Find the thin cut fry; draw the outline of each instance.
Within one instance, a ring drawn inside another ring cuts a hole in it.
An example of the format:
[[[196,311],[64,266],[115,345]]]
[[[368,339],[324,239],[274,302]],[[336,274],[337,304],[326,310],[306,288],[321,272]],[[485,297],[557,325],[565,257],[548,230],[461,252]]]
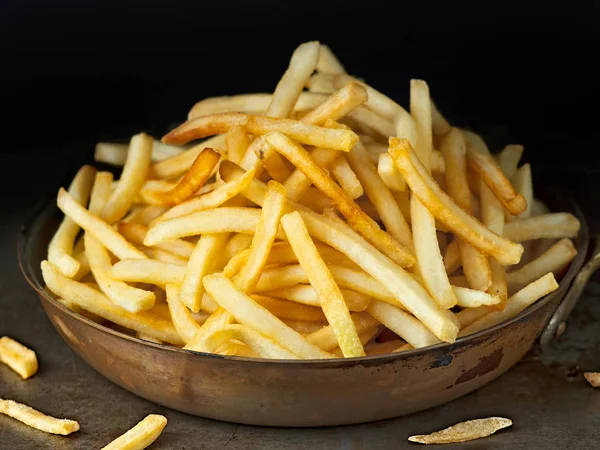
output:
[[[290,243],[301,265],[305,271],[311,284],[316,291],[320,300],[321,306],[328,322],[332,327],[339,345],[345,357],[365,356],[363,348],[351,319],[350,314],[339,289],[326,265],[320,256],[298,212],[294,212],[282,217],[281,222]]]
[[[204,277],[204,285],[209,295],[222,307],[235,317],[236,321],[260,331],[300,357],[305,358],[326,358],[332,355],[309,343],[306,339],[283,323],[267,310],[236,288],[233,283],[222,275],[216,274]]]
[[[512,420],[499,417],[491,417],[489,418],[471,420],[454,425],[443,430],[426,435],[416,435],[408,438],[409,441],[424,444],[443,444],[463,442],[487,437],[502,429],[512,426]]]
[[[223,267],[235,256],[244,250],[250,247],[253,238],[253,234],[238,233],[238,234],[233,235],[225,245],[223,251],[223,258],[220,266]]]
[[[123,223],[119,223],[117,228],[120,234],[124,236],[128,240],[134,244],[143,245],[146,236],[149,228],[141,224]],[[156,245],[154,248],[166,251],[178,256],[185,258],[189,258],[194,250],[194,246],[192,243],[178,239],[167,241]]]
[[[530,165],[527,163],[520,167],[516,172],[512,179],[511,179],[515,189],[525,199],[527,206],[525,210],[518,216],[521,218],[526,218],[531,216],[534,201],[534,197],[532,177]]]
[[[320,306],[320,301],[318,296],[313,287],[309,285],[300,284],[298,285],[280,288],[264,292],[264,294],[268,296],[280,298],[307,305],[316,306]],[[340,289],[346,305],[350,311],[357,312],[363,311],[367,307],[371,300],[368,296],[351,290],[344,289]]]
[[[191,198],[207,181],[213,172],[221,157],[219,153],[210,148],[204,148],[196,158],[189,169],[179,183],[170,190],[166,192],[156,191],[149,194],[153,200],[153,204],[161,206],[172,206],[177,205]]]
[[[57,202],[58,206],[63,212],[67,216],[95,238],[120,259],[133,258],[146,259],[144,253],[136,249],[133,245],[128,242],[107,223],[96,216],[90,213],[62,188],[59,190]]]
[[[102,450],[141,450],[146,448],[156,441],[167,424],[167,418],[161,415],[150,414],[128,431],[101,449]]]
[[[65,217],[53,237],[48,248],[48,259],[66,276],[73,278],[80,268],[80,264],[73,256],[73,248],[76,236],[80,228],[71,218]],[[93,167],[85,165],[81,168],[74,178],[69,188],[69,193],[74,201],[81,205],[86,205],[92,188],[96,171]]]
[[[507,179],[512,179],[517,171],[518,165],[523,153],[524,149],[523,145],[507,145],[497,156],[498,163],[500,167]]]
[[[44,414],[26,405],[18,403],[14,401],[0,398],[0,413],[4,414],[38,430],[53,434],[68,435],[79,430],[79,423],[73,420],[65,419],[58,419]]]
[[[407,192],[407,186],[405,181],[397,170],[389,153],[379,153],[377,171],[380,177],[389,189],[399,192]]]
[[[348,113],[348,117],[358,125],[359,129],[364,130],[365,132],[377,134],[385,138],[395,133],[395,128],[393,123],[378,115],[376,113],[365,107],[359,107]]]
[[[356,175],[351,168],[343,155],[339,155],[329,168],[340,185],[353,200],[363,195],[364,191],[362,186]]]
[[[124,259],[114,264],[110,272],[110,276],[115,279],[130,282],[140,282],[164,286],[168,284],[181,284],[186,270],[185,266],[152,259],[141,260],[137,259]]]
[[[243,325],[229,325],[224,328],[213,332],[207,335],[204,339],[204,345],[213,353],[221,345],[226,342],[234,339],[242,342],[253,350],[260,357],[274,359],[298,359],[297,355],[276,343],[276,342],[251,328]]]
[[[536,280],[545,274],[551,272],[557,276],[558,272],[573,260],[577,253],[577,250],[570,239],[563,238],[538,257],[516,270],[507,274],[507,279],[508,287],[511,292],[515,292]]]
[[[333,349],[338,345],[336,336],[332,326],[328,325],[308,335],[306,339],[311,343],[326,351],[329,351]],[[368,314],[363,312],[364,313],[356,313],[351,315],[355,328],[357,333],[361,334],[378,326],[380,323]]]
[[[463,308],[475,308],[484,305],[496,305],[502,302],[502,300],[499,296],[495,296],[478,290],[455,286],[452,287],[457,299],[457,305]]]
[[[271,181],[268,185],[259,222],[254,235],[250,248],[250,252],[246,263],[242,268],[235,280],[235,285],[243,292],[251,294],[254,289],[266,262],[277,233],[279,225],[279,221],[284,211],[286,196],[285,188],[277,182]]]
[[[34,375],[38,370],[38,362],[35,352],[18,342],[6,336],[0,338],[0,362],[1,362],[7,365],[24,379],[27,379]]]
[[[518,215],[524,212],[527,207],[525,198],[517,192],[498,166],[491,155],[485,154],[470,148],[467,151],[467,158],[470,168],[480,175],[504,206],[512,215]]]
[[[250,133],[256,136],[261,136],[276,131],[284,133],[304,144],[348,152],[358,140],[358,136],[350,130],[342,129],[333,129],[307,124],[300,121],[262,116],[252,116],[241,113],[224,113],[201,117],[185,123],[163,137],[163,142],[168,143],[183,144],[192,140],[216,134],[225,133],[235,126],[242,126]],[[246,168],[253,167],[246,165],[242,161],[242,166]],[[251,144],[248,151],[253,148]]]
[[[248,148],[250,141],[249,137],[245,130],[241,127],[235,127],[228,131],[226,136],[227,154],[228,160],[234,163],[239,164]]]
[[[569,213],[549,213],[522,219],[515,220],[506,224],[504,228],[504,237],[513,241],[518,242],[545,238],[550,239],[573,238],[577,236],[580,228],[580,222],[576,217]]]
[[[412,191],[437,218],[466,241],[488,254],[502,264],[515,264],[519,262],[523,250],[522,246],[498,235],[482,225],[479,221],[468,214],[452,201],[450,197],[442,191],[432,178],[428,175],[412,150],[409,142],[405,139],[390,138],[390,151],[399,170],[407,182]]]
[[[431,99],[431,109],[432,125],[432,129],[433,135],[439,139],[446,135],[447,133],[451,131],[452,127],[441,113],[433,101]]]
[[[457,240],[453,240],[447,247],[443,257],[444,263],[445,268],[448,275],[452,274],[462,266],[462,263],[460,251]]]
[[[554,291],[559,287],[552,273],[548,273],[542,277],[523,288],[509,298],[503,310],[499,311],[491,312],[483,316],[468,326],[461,330],[459,336],[465,336],[493,326],[515,316],[532,304],[546,295]]]
[[[196,334],[200,329],[200,326],[193,317],[190,312],[181,302],[179,298],[179,294],[180,288],[176,285],[171,284],[166,286],[166,296],[171,318],[174,325],[181,338],[186,344],[193,339]]]
[[[318,322],[325,323],[327,320],[319,304],[318,308],[311,306],[304,305],[263,295],[251,295],[252,299],[268,310],[274,315],[280,319],[295,320],[310,322]]]
[[[143,133],[141,133],[132,137],[129,148],[126,161],[119,181],[116,189],[105,206],[100,216],[104,220],[108,223],[112,224],[123,218],[127,213],[134,199],[144,182],[150,169],[153,141],[152,137]]]
[[[339,186],[333,182],[323,169],[319,167],[305,150],[282,133],[271,133],[264,137],[266,141],[295,165],[323,192],[332,200],[338,209],[357,230],[395,261],[404,266],[410,266],[414,261],[414,257],[408,249],[385,232],[381,230]]]
[[[327,45],[321,44],[320,49],[319,58],[316,65],[316,70],[320,72],[335,74],[344,73],[345,71],[344,67],[335,55]]]
[[[98,142],[95,148],[94,159],[97,161],[116,166],[123,166],[126,162],[129,144],[122,144],[103,142]],[[153,142],[152,155],[152,161],[157,162],[181,154],[184,150],[183,148],[179,147],[162,144],[161,142],[154,140]]]

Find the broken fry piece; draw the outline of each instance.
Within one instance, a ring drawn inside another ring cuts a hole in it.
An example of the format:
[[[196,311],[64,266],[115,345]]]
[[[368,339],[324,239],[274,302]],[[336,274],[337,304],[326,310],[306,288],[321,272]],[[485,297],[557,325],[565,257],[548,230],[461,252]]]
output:
[[[511,426],[513,422],[509,419],[498,417],[490,417],[490,418],[470,420],[456,424],[443,430],[426,435],[416,435],[408,438],[408,441],[425,444],[441,444],[456,443],[479,439],[490,436],[500,430]]]

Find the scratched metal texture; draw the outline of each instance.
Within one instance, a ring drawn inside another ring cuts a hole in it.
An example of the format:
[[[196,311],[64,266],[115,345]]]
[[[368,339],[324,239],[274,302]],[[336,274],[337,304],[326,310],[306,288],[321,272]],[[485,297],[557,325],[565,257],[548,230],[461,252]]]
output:
[[[40,360],[40,373],[25,382],[6,367],[0,364],[0,396],[29,404],[51,415],[76,419],[82,426],[81,431],[69,437],[52,436],[29,428],[9,418],[0,416],[0,449],[99,449],[150,413],[165,414],[169,420],[167,428],[151,449],[344,449],[395,449],[417,447],[407,442],[408,435],[433,431],[463,420],[494,415],[510,417],[516,423],[513,427],[484,440],[443,447],[467,449],[599,448],[600,390],[591,388],[582,377],[583,370],[600,370],[600,284],[591,284],[568,324],[566,331],[554,344],[550,352],[541,356],[536,348],[524,360],[502,377],[476,392],[451,403],[411,416],[363,425],[314,429],[284,429],[243,426],[198,418],[163,408],[141,399],[109,382],[88,366],[71,352],[49,323],[35,294],[21,277],[16,261],[16,236],[24,215],[20,205],[4,210],[8,215],[0,226],[0,335],[9,335],[36,349]],[[597,174],[562,174],[582,182],[581,193],[594,184]],[[591,196],[577,195],[586,210],[595,214],[590,220],[592,230],[598,231],[597,222]],[[23,192],[23,203],[30,204],[40,194],[38,189]],[[56,186],[56,177],[48,179],[48,186]]]

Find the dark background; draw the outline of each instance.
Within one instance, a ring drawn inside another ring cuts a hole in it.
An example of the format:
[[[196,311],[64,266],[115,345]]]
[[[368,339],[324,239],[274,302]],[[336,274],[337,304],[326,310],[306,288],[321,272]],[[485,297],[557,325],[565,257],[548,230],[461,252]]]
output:
[[[525,144],[527,159],[544,167],[593,169],[597,168],[598,78],[600,2],[521,2],[378,1],[351,2],[307,0],[303,2],[201,1],[144,2],[140,1],[25,0],[20,2],[2,2],[0,13],[1,99],[5,113],[1,152],[33,155],[27,164],[46,170],[52,155],[63,164],[77,164],[91,157],[96,140],[127,136],[142,129],[159,137],[174,121],[183,120],[194,102],[208,96],[273,90],[295,47],[303,41],[316,39],[329,45],[350,71],[406,106],[410,77],[426,78],[439,108],[458,125],[467,125],[494,138],[494,145],[510,142]]]

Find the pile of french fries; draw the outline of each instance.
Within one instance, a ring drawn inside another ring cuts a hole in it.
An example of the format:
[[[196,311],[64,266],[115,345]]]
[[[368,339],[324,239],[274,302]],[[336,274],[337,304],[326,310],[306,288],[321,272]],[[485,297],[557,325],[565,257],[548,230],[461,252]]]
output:
[[[383,94],[348,74],[328,47],[310,41],[298,46],[273,94],[249,94],[205,99],[193,105],[187,121],[164,136],[161,143],[142,133],[134,136],[128,146],[100,142],[95,155],[99,162],[124,166],[118,181],[111,173],[83,166],[68,189],[60,189],[57,202],[65,217],[49,246],[42,270],[47,287],[63,304],[95,321],[116,325],[147,341],[172,345],[195,351],[259,358],[308,359],[361,356],[403,351],[455,340],[508,320],[558,287],[555,279],[577,254],[571,239],[577,235],[580,222],[569,213],[551,213],[534,195],[530,164],[519,165],[524,147],[511,145],[492,155],[483,140],[474,133],[451,126],[433,104],[425,81],[411,80],[409,111]],[[378,337],[387,327],[396,337],[383,343]],[[182,147],[203,138],[210,138],[192,146]]]

